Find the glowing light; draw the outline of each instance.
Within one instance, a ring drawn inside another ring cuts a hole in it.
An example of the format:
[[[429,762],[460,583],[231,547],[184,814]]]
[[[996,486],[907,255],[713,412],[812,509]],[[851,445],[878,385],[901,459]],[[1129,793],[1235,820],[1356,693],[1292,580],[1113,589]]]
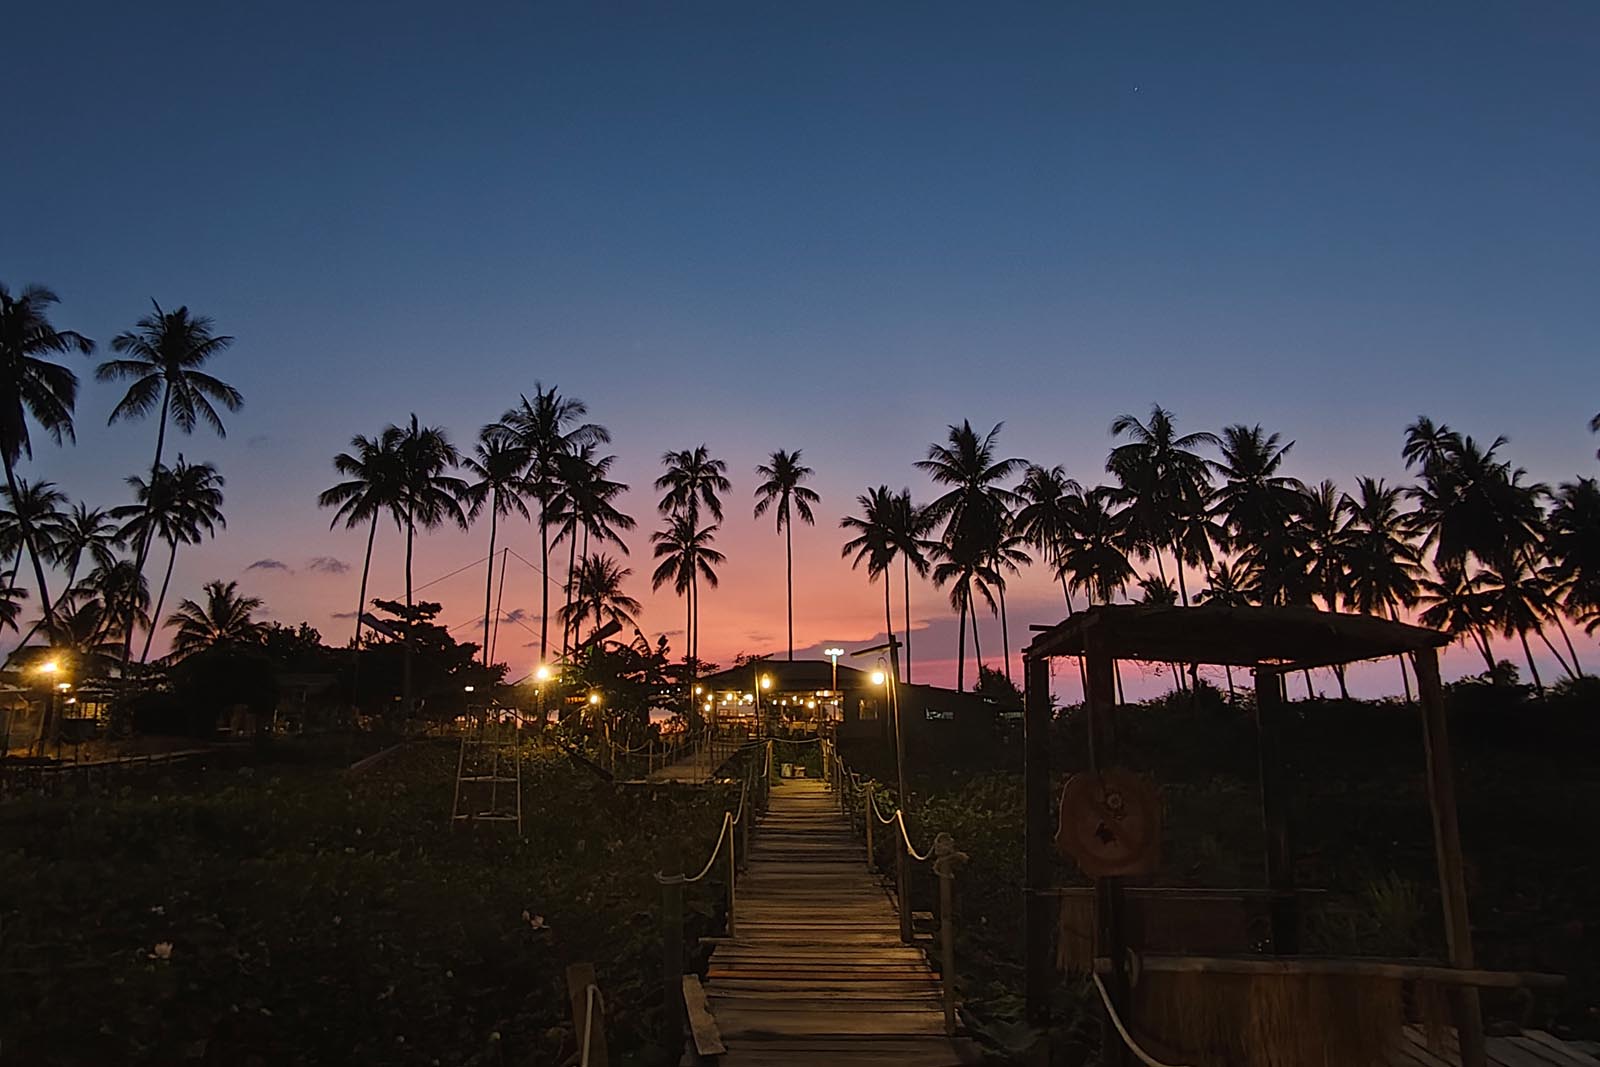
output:
[[[874,685],[883,685],[886,681],[886,675],[882,670],[872,672],[871,679]]]
[[[55,674],[59,669],[59,665],[57,661],[53,659],[46,661],[38,666],[36,670],[46,674]]]
[[[535,671],[535,677],[538,681],[543,682],[549,680],[553,674],[547,665],[539,665]]]
[[[702,687],[697,685],[694,689],[695,695],[700,695],[703,691]]]
[[[823,650],[823,655],[836,659],[845,654],[845,649],[837,647],[831,647]]]
[[[806,705],[808,709],[815,709],[817,705],[815,700],[808,700]]]
[[[465,685],[463,688],[465,693],[471,693],[475,691],[475,687],[472,685]]]
[[[588,701],[590,705],[597,706],[601,703],[602,699],[601,695],[596,692],[589,694]]]
[[[761,677],[760,685],[763,690],[771,689],[772,681],[770,676],[765,675]]]

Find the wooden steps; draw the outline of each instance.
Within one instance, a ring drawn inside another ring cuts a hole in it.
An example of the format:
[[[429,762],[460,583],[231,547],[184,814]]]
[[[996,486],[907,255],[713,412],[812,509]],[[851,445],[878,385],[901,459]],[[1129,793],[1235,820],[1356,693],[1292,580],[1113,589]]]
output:
[[[944,1031],[940,984],[920,950],[900,943],[897,917],[881,885],[865,872],[865,854],[823,781],[774,779],[769,808],[752,841],[747,874],[740,880],[735,936],[717,941],[704,986],[706,1001],[726,1051],[717,1061],[730,1067],[816,1067],[952,1067],[977,1060],[967,1041],[952,1041]]]

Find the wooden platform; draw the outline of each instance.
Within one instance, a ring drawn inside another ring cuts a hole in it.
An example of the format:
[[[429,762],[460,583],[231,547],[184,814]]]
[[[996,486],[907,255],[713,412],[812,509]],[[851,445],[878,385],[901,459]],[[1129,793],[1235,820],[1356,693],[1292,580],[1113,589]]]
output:
[[[948,1067],[977,1060],[966,1042],[945,1036],[938,980],[919,949],[901,944],[895,912],[881,885],[865,871],[865,855],[827,787],[821,780],[773,780],[770,806],[755,835],[747,877],[739,884],[736,937],[715,948],[704,989],[727,1052],[718,1062],[733,1067],[817,1067]]]
[[[1600,1060],[1545,1032],[1529,1030],[1519,1035],[1506,1037],[1491,1036],[1486,1039],[1486,1053],[1490,1067],[1600,1067]],[[1454,1029],[1447,1031],[1444,1049],[1430,1050],[1421,1027],[1406,1026],[1403,1044],[1390,1058],[1391,1067],[1459,1067],[1461,1061],[1455,1043]]]

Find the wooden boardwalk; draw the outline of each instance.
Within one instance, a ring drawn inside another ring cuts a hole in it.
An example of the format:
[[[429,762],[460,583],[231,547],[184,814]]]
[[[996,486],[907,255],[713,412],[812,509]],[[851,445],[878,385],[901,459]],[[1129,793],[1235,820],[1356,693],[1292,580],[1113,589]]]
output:
[[[945,1033],[938,980],[919,949],[901,944],[897,916],[882,886],[865,871],[865,853],[823,781],[773,779],[769,810],[755,834],[746,877],[739,883],[736,935],[714,950],[705,987],[709,1006],[728,1053],[718,1061],[728,1067],[784,1067],[826,1064],[848,1067],[943,1067],[976,1061],[967,1041],[952,1041]]]

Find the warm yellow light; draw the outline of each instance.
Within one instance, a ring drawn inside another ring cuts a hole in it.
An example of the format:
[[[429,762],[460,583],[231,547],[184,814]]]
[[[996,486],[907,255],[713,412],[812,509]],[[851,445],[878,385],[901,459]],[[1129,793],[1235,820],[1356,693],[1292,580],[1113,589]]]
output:
[[[873,672],[871,678],[874,685],[883,685],[886,681],[886,675],[882,670]]]
[[[589,695],[588,702],[592,705],[599,705],[602,699],[600,693],[592,693]]]
[[[701,694],[703,690],[702,687],[697,685],[694,690],[694,692],[697,696]]]
[[[72,686],[70,683],[63,682],[58,684],[56,687],[59,691],[64,692],[71,690]]]
[[[59,668],[58,662],[52,659],[40,664],[37,668],[40,672],[48,674],[53,674],[57,672]]]
[[[536,679],[541,682],[546,681],[551,677],[551,671],[549,667],[545,665],[541,665],[536,668],[535,675]]]
[[[814,709],[816,706],[816,700],[808,700],[806,706],[810,709]]]
[[[471,693],[475,691],[475,687],[472,685],[465,685],[463,688],[465,693]]]
[[[762,676],[760,684],[762,689],[766,690],[771,688],[772,681],[770,676]]]

